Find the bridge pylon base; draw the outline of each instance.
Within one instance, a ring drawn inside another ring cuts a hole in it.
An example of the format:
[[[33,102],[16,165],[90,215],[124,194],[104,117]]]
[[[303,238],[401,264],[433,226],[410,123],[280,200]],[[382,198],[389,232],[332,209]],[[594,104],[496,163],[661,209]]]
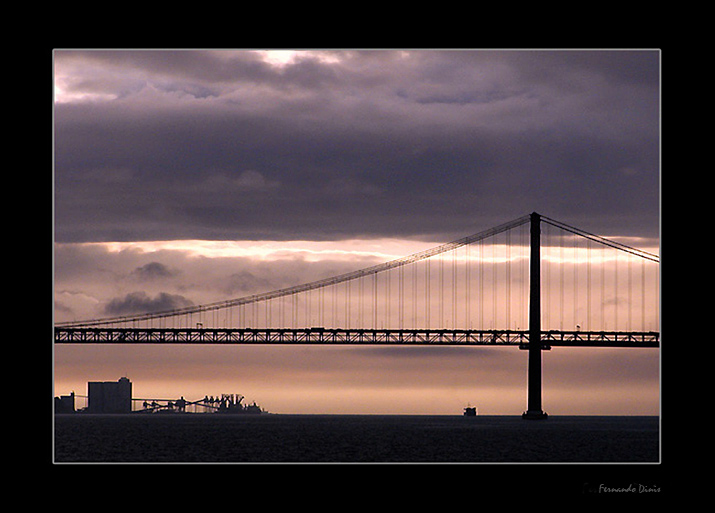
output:
[[[528,410],[530,411],[527,411],[522,414],[522,418],[528,420],[544,420],[548,418],[548,414],[546,412],[542,411],[534,411]]]

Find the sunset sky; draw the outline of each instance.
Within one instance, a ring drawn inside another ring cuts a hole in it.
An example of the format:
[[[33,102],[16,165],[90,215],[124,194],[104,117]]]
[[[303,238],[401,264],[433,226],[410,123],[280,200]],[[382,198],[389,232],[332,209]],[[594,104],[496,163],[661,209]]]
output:
[[[660,52],[656,50],[581,51],[391,50],[204,50],[54,50],[54,287],[56,323],[205,304],[288,287],[388,261],[478,232],[535,211],[568,224],[658,254],[660,220]],[[55,345],[54,394],[85,394],[87,381],[115,381],[123,375],[133,380],[135,397],[195,399],[236,392],[276,413],[411,413],[458,414],[470,402],[483,414],[519,415],[526,407],[527,353],[514,347],[124,346]],[[659,350],[555,348],[544,354],[543,407],[550,414],[659,414]],[[633,316],[657,330],[655,270],[648,269],[646,303]],[[603,286],[593,300],[594,316],[601,311],[595,302],[622,304],[625,296]],[[552,321],[572,325],[583,320],[567,306],[550,312]],[[599,276],[599,253],[587,258],[595,277]]]

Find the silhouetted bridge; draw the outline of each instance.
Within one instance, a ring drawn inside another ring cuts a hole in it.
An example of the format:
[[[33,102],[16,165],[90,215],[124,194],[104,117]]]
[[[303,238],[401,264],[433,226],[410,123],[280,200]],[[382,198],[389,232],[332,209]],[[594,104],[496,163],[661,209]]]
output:
[[[541,351],[556,347],[596,347],[659,348],[660,277],[659,256],[579,229],[538,214],[532,213],[488,230],[411,255],[360,270],[286,288],[218,302],[172,310],[57,324],[54,331],[56,344],[327,344],[466,346],[516,346],[529,351],[528,408],[523,418],[547,418],[541,407]]]
[[[529,347],[529,330],[470,330],[364,329],[302,328],[298,329],[284,328],[218,328],[214,329],[194,328],[119,328],[74,327],[70,328],[56,328],[56,343],[173,344],[339,344],[465,346],[475,345],[498,346],[510,346],[517,345],[524,349]],[[548,349],[552,346],[569,347],[639,347],[650,348],[659,346],[659,332],[611,332],[564,331],[552,330],[541,333],[542,349]]]

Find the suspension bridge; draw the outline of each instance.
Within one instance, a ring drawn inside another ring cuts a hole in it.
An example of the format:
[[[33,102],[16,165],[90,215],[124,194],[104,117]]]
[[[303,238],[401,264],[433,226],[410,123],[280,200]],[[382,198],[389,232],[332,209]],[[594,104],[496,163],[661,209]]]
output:
[[[540,419],[548,416],[541,409],[541,352],[552,347],[659,347],[660,259],[655,253],[596,235],[534,212],[493,228],[424,251],[359,270],[295,286],[207,304],[164,311],[55,324],[55,344],[337,344],[416,345],[512,345],[528,351],[528,408],[523,418]]]

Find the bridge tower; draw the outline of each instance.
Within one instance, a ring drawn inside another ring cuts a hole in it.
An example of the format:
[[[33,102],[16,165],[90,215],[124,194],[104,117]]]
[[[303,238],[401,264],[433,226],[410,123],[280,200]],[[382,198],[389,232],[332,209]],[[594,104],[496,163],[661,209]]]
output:
[[[522,414],[523,419],[536,420],[546,419],[548,415],[542,410],[542,362],[541,323],[540,256],[540,226],[541,216],[534,211],[530,216],[530,285],[529,318],[528,370],[528,392],[527,411]]]

